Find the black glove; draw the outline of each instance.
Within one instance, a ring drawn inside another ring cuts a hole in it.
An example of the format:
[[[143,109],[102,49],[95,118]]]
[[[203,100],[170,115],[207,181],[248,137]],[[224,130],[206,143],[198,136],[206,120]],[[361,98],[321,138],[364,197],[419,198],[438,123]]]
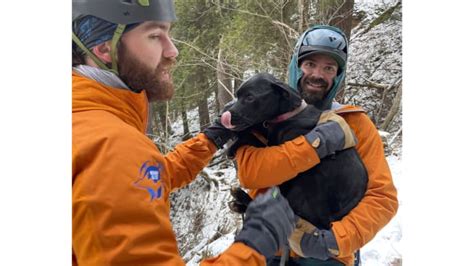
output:
[[[236,101],[229,101],[224,107],[222,111],[219,115],[210,126],[204,129],[203,132],[216,146],[218,149],[222,149],[224,145],[225,144],[231,139],[235,137],[236,137],[236,133],[224,127],[220,122],[222,113],[226,112],[235,102]]]
[[[297,254],[302,257],[309,257],[324,260],[335,257],[339,255],[339,251],[337,243],[334,235],[331,230],[321,230],[317,228],[306,220],[299,218],[296,224],[296,228],[292,234],[289,239],[289,243],[292,250]]]
[[[210,126],[204,129],[203,133],[215,144],[218,149],[222,149],[223,147],[228,141],[236,136],[235,132],[232,131],[224,127],[220,122],[220,115],[219,118],[214,121]]]
[[[235,238],[235,242],[241,242],[255,250],[267,258],[274,256],[278,249],[284,245],[291,234],[295,226],[295,216],[286,199],[281,194],[277,187],[272,187],[265,193],[255,198],[248,206],[245,217],[242,230]]]
[[[240,214],[244,214],[246,211],[248,206],[252,200],[252,199],[245,191],[238,187],[232,187],[230,191],[231,195],[234,199],[228,203],[229,208],[233,211]]]
[[[305,135],[306,140],[315,148],[320,159],[321,159],[338,151],[352,147],[354,147],[357,143],[357,139],[350,127],[343,118],[331,111],[327,111],[322,113],[316,127],[311,130],[310,132]]]

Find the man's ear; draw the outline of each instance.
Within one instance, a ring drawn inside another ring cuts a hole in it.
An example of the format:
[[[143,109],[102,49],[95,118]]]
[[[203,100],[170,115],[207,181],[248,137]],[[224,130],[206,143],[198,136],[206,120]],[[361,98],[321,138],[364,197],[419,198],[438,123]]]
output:
[[[98,57],[101,61],[107,64],[112,62],[111,51],[111,41],[108,41],[101,44],[97,45],[92,48],[92,53]]]

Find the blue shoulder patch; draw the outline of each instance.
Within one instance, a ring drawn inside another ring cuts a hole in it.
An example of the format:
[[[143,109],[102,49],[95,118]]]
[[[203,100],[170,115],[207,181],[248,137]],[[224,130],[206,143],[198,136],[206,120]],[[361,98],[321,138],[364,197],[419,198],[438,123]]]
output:
[[[134,182],[134,186],[147,191],[150,196],[150,201],[161,198],[162,192],[161,171],[162,173],[163,168],[162,164],[159,163],[154,160],[152,161],[145,161],[140,167],[137,180]]]

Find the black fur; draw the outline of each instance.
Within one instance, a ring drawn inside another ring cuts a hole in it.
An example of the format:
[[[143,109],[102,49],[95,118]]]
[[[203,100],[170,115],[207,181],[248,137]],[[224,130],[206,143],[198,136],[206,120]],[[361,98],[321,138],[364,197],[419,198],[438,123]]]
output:
[[[330,222],[339,220],[358,204],[367,189],[367,172],[356,150],[351,148],[322,159],[321,163],[279,186],[283,195],[287,198],[295,214],[307,220],[320,229],[330,229]],[[248,144],[260,147],[265,146],[251,132],[258,132],[268,139],[268,146],[278,145],[286,141],[307,133],[315,127],[321,113],[316,107],[309,105],[300,113],[280,123],[265,125],[265,121],[273,119],[279,115],[295,109],[302,103],[299,95],[287,85],[278,80],[269,74],[264,73],[256,75],[241,85],[237,92],[237,102],[228,110],[231,114],[231,123],[236,126],[234,130],[239,131],[239,139],[229,150],[231,156],[240,145]]]

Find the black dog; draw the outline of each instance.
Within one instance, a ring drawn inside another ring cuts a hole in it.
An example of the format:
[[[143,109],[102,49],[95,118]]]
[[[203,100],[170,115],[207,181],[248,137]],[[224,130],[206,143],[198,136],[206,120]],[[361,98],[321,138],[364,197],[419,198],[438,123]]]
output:
[[[240,145],[248,144],[259,147],[277,145],[305,134],[315,127],[322,112],[312,105],[305,106],[297,92],[271,75],[263,73],[255,75],[240,86],[236,93],[237,101],[228,111],[222,114],[221,121],[223,125],[235,131],[239,131],[239,140],[228,150],[232,155]],[[367,187],[367,172],[357,152],[353,147],[323,158],[319,164],[303,173],[279,186],[282,193],[288,200],[295,214],[305,219],[320,229],[330,229],[330,222],[339,220],[355,207],[363,196]],[[269,141],[265,144],[255,137],[255,132],[264,136]],[[287,118],[288,111],[294,116]]]

